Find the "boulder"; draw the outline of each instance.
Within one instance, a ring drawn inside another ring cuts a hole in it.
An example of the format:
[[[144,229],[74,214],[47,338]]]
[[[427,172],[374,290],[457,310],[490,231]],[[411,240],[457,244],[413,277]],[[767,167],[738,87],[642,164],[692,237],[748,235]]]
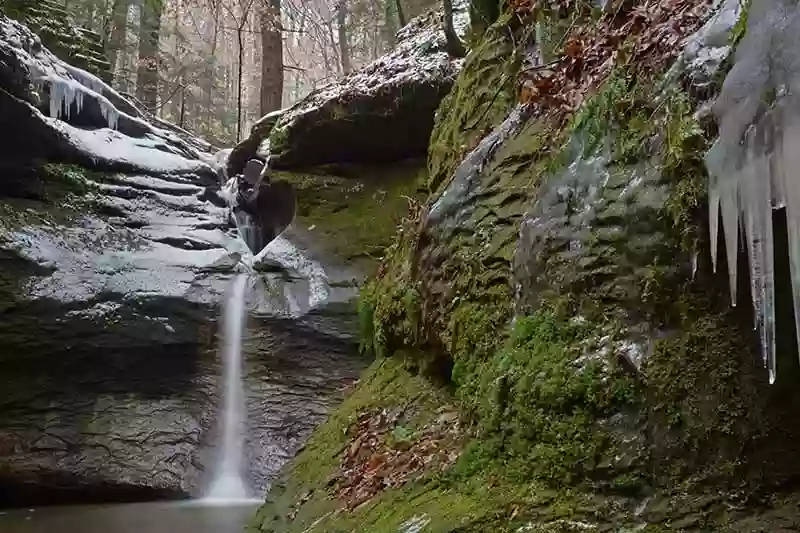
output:
[[[198,140],[187,142],[188,132],[181,132],[173,126],[166,128],[151,121],[135,105],[92,74],[63,62],[43,46],[38,36],[25,26],[0,14],[0,108],[4,122],[13,123],[18,130],[14,139],[0,147],[0,152],[10,157],[38,157],[79,163],[91,168],[150,173],[193,174],[205,176],[211,182],[215,181],[215,171],[203,161],[211,146]],[[48,140],[36,143],[28,142],[31,138]]]
[[[255,128],[251,136],[236,149],[229,165],[229,172],[238,173],[245,161],[252,157],[269,134],[270,165],[276,168],[291,169],[337,163],[384,163],[425,155],[437,108],[452,87],[463,61],[449,56],[445,49],[442,13],[433,11],[411,20],[397,35],[398,44],[395,50],[360,69],[311,93],[302,100],[279,114],[273,128],[268,128],[268,122]],[[457,4],[454,15],[456,30],[463,36],[469,21],[466,5]]]
[[[254,124],[247,139],[236,145],[230,152],[227,159],[226,172],[228,176],[234,176],[242,172],[245,165],[248,161],[254,158],[265,162],[269,154],[269,136],[272,129],[285,111],[286,110],[279,110],[267,114]]]

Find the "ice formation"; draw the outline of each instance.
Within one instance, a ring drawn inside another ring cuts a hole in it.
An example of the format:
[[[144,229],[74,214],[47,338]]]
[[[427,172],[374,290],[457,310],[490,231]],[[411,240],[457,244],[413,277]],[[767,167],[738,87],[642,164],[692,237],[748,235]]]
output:
[[[49,109],[51,117],[69,119],[74,108],[80,114],[86,100],[90,98],[95,99],[100,107],[101,114],[106,120],[108,127],[115,128],[118,120],[118,110],[102,93],[107,90],[112,91],[102,80],[83,70],[63,62],[45,48],[40,45],[38,38],[20,23],[3,17],[0,21],[0,37],[13,46],[15,55],[29,69],[32,81],[38,90],[47,89],[49,93]]]
[[[116,129],[118,124],[119,113],[115,106],[106,98],[92,89],[85,86],[75,79],[65,78],[53,73],[49,73],[36,78],[36,83],[40,89],[45,87],[49,87],[49,113],[50,117],[69,121],[74,107],[76,114],[82,113],[85,97],[91,97],[98,103],[101,113],[109,128]]]
[[[718,250],[716,246],[721,212],[732,302],[736,305],[737,265],[740,230],[743,235],[749,263],[751,292],[756,326],[760,333],[762,354],[771,384],[776,378],[775,343],[775,303],[774,248],[772,218],[773,210],[786,209],[791,280],[797,334],[800,341],[800,175],[794,174],[800,167],[800,8],[780,0],[753,0],[749,10],[746,34],[737,47],[735,64],[726,78],[720,95],[713,108],[720,127],[720,136],[705,158],[709,173],[709,205],[712,261],[716,271]]]
[[[95,164],[148,173],[197,174],[213,174],[213,170],[201,160],[212,147],[189,133],[140,109],[126,97],[116,91],[96,76],[62,61],[45,48],[37,36],[21,23],[11,20],[0,13],[0,43],[12,71],[20,73],[19,80],[23,86],[29,84],[39,93],[23,90],[25,103],[35,109],[34,115]],[[74,120],[82,113],[81,120]]]

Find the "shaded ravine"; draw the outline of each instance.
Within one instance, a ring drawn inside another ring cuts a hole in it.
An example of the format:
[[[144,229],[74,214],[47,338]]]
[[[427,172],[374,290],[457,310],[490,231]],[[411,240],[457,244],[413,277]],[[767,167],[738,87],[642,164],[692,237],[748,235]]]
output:
[[[209,193],[200,179],[116,175],[91,184],[93,213],[58,213],[50,220],[26,220],[3,235],[0,252],[12,291],[4,292],[0,328],[0,370],[5,394],[0,399],[0,507],[56,503],[122,501],[200,496],[209,483],[219,403],[219,356],[215,351],[218,307],[237,267],[232,252],[246,253],[227,219],[227,211],[202,198]],[[273,271],[257,275],[263,296],[252,304],[262,318],[251,318],[246,346],[249,431],[246,446],[251,486],[261,494],[287,457],[291,456],[331,404],[342,383],[355,378],[364,364],[356,356],[350,314],[325,310],[327,279],[283,238],[261,255],[275,255]],[[288,318],[308,312],[310,305],[323,306],[299,322]]]

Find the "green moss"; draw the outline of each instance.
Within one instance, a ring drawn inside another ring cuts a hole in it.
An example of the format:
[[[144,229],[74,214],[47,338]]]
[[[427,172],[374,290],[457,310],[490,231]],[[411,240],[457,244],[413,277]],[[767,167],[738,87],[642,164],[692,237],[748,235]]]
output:
[[[270,147],[271,153],[276,157],[280,157],[281,154],[288,149],[289,137],[289,127],[277,127],[277,123],[275,127],[272,128],[269,135]]]
[[[338,469],[348,438],[345,432],[359,413],[374,409],[402,407],[405,413],[404,429],[413,432],[431,422],[437,415],[438,409],[450,401],[449,392],[435,386],[414,372],[414,365],[401,354],[391,358],[379,358],[367,371],[360,381],[359,386],[314,434],[292,465],[286,477],[272,493],[274,501],[260,510],[257,521],[262,531],[301,531],[317,518],[339,509],[339,503],[331,499],[326,489],[326,480]],[[286,514],[293,503],[299,500],[311,490],[313,495],[300,507],[295,520],[287,520]],[[348,531],[331,526],[325,531]],[[347,521],[346,516],[339,519]]]
[[[505,464],[503,457],[487,447],[485,441],[472,443],[453,469],[442,474],[431,474],[396,489],[386,490],[365,504],[349,512],[329,493],[326,481],[338,468],[347,443],[346,429],[359,413],[373,409],[402,409],[409,414],[403,427],[408,435],[435,420],[441,406],[454,400],[448,391],[437,387],[414,371],[415,365],[398,353],[395,357],[376,360],[362,380],[359,387],[312,437],[283,479],[274,486],[267,504],[260,509],[250,530],[264,532],[299,533],[304,531],[394,533],[415,520],[426,523],[424,531],[434,533],[512,532],[532,522],[554,522],[602,511],[603,501],[594,501],[579,493],[558,493],[531,479],[514,482],[510,476],[517,464]]]
[[[646,113],[647,108],[636,108],[636,96],[633,90],[634,82],[631,74],[624,68],[618,68],[609,77],[598,92],[584,103],[568,128],[574,132],[580,132],[585,138],[587,151],[597,150],[608,137],[618,132],[620,119],[627,119],[626,115],[632,111]],[[641,144],[636,142],[635,134],[624,140],[618,149],[618,156],[631,155],[630,150],[641,150]],[[608,126],[613,128],[610,132]]]
[[[525,40],[528,34],[520,30],[517,35],[509,31],[507,21],[500,21],[489,29],[486,36],[465,60],[465,64],[451,92],[440,104],[430,142],[428,164],[430,170],[428,185],[429,190],[434,193],[450,180],[456,167],[467,153],[473,149],[481,139],[503,120],[516,100],[515,82],[522,59],[521,50],[515,49],[515,40]]]
[[[98,175],[79,166],[56,163],[45,163],[33,162],[30,167],[12,168],[5,172],[17,174],[14,178],[21,182],[18,197],[4,198],[0,205],[0,235],[27,225],[38,225],[49,226],[70,221],[76,216],[85,211],[91,202],[91,196],[86,194],[93,190],[94,186],[88,179],[100,179]]]
[[[731,44],[735,47],[739,43],[746,33],[749,12],[752,0],[740,0],[741,12],[739,17],[731,32],[729,37]]]
[[[743,443],[759,439],[769,426],[765,416],[765,398],[759,391],[764,387],[765,373],[755,365],[755,361],[735,355],[748,353],[748,339],[735,327],[736,321],[730,312],[721,313],[701,294],[694,294],[690,304],[684,303],[680,326],[673,337],[658,341],[643,370],[645,380],[652,427],[660,428],[654,443],[656,447],[654,470],[661,476],[681,477],[691,473],[700,477],[700,472],[692,472],[692,465],[705,464],[712,469],[723,470],[743,458]]]
[[[41,166],[41,175],[49,196],[60,196],[69,193],[77,195],[82,195],[97,187],[89,181],[92,178],[97,179],[97,174],[80,166],[60,163],[47,163]]]
[[[313,228],[313,233],[327,250],[338,258],[371,269],[392,242],[402,216],[407,212],[410,200],[417,196],[417,187],[424,179],[425,170],[421,163],[413,161],[386,169],[358,169],[352,177],[346,177],[309,173],[304,174],[276,172],[274,177],[291,182],[297,193],[297,219],[307,228]]]
[[[635,403],[637,397],[635,384],[619,367],[602,355],[587,355],[578,348],[578,342],[589,338],[592,332],[586,325],[571,324],[551,311],[541,311],[532,316],[519,319],[505,347],[495,353],[490,360],[478,365],[469,383],[463,385],[464,391],[475,390],[469,396],[475,401],[480,423],[481,439],[499,447],[513,480],[519,484],[532,479],[558,487],[573,486],[593,476],[604,458],[614,455],[611,437],[596,423],[626,405]]]
[[[665,102],[664,112],[667,117],[665,147],[663,155],[663,173],[672,185],[669,198],[666,204],[666,210],[672,221],[673,227],[679,235],[683,249],[695,251],[700,249],[700,237],[698,233],[702,228],[702,223],[697,222],[703,208],[707,203],[707,189],[708,177],[703,158],[711,143],[697,121],[688,98],[680,92],[674,92]]]

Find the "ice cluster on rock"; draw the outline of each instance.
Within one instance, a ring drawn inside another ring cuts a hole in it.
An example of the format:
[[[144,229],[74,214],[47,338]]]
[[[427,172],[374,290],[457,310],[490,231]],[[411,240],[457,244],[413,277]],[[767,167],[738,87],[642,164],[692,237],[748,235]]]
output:
[[[763,359],[772,383],[776,376],[775,345],[775,250],[773,234],[773,210],[786,209],[791,279],[797,333],[800,338],[800,177],[796,173],[800,167],[800,28],[800,8],[781,0],[753,0],[749,9],[746,33],[736,49],[735,62],[713,107],[720,129],[719,137],[706,157],[709,179],[710,227],[713,265],[716,270],[718,250],[719,216],[721,212],[732,303],[737,301],[737,255],[742,234],[749,264],[751,292],[756,326],[760,332]]]
[[[117,108],[101,93],[106,90],[114,91],[101,80],[88,72],[67,64],[59,59],[42,45],[38,37],[20,23],[7,18],[0,18],[0,37],[15,47],[15,55],[30,71],[31,80],[38,91],[49,93],[50,117],[69,119],[74,107],[79,114],[86,98],[94,98],[98,100],[103,116],[107,118],[108,127],[116,128],[118,117]]]
[[[688,39],[681,54],[672,69],[671,75],[667,76],[667,83],[675,83],[677,75],[685,74],[693,91],[706,91],[714,87],[719,72],[733,51],[731,33],[743,11],[743,4],[741,0],[714,0],[711,11],[712,14],[702,27]]]
[[[116,108],[103,96],[86,87],[76,80],[62,77],[51,74],[45,74],[35,79],[38,86],[49,88],[49,101],[50,117],[69,121],[74,107],[76,114],[82,113],[85,96],[90,95],[99,103],[102,115],[109,129],[116,129],[118,125],[119,114]]]
[[[24,25],[0,14],[0,73],[6,74],[1,83],[8,84],[9,97],[37,109],[35,116],[67,138],[68,143],[80,150],[92,160],[104,162],[109,166],[151,172],[211,172],[209,165],[200,161],[211,148],[208,144],[140,109],[127,97],[122,95],[94,75],[60,60],[43,46],[39,38]],[[166,165],[163,169],[159,166],[162,162]]]

